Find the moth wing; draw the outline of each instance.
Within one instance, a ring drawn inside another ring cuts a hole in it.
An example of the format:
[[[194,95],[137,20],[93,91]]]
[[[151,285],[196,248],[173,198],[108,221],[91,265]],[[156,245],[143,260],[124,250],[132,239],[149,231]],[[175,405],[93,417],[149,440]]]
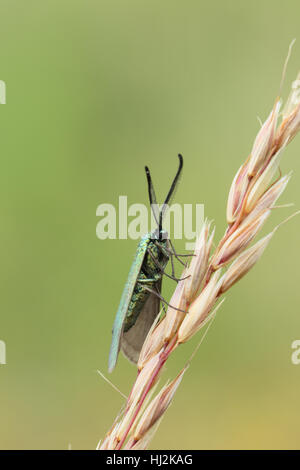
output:
[[[139,243],[135,257],[130,269],[127,280],[121,298],[117,313],[115,319],[112,332],[112,338],[109,355],[109,360],[108,371],[111,372],[115,368],[120,348],[121,339],[123,331],[124,323],[128,309],[138,277],[140,271],[142,266],[148,245],[147,241],[144,237]]]
[[[135,323],[128,331],[123,333],[121,340],[121,348],[124,355],[133,363],[137,363],[139,358],[140,352],[145,341],[147,335],[157,316],[159,312],[160,306],[160,300],[158,296],[151,292],[142,310]],[[160,294],[161,288],[161,280],[157,282],[156,287],[157,290]]]

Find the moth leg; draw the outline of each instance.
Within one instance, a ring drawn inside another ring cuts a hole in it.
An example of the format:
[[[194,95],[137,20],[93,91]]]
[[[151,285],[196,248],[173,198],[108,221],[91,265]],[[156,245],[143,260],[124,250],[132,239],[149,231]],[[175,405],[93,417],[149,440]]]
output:
[[[176,278],[178,282],[179,281],[184,280],[190,277],[190,275],[186,276],[187,277],[177,279],[175,275],[174,261],[173,258],[175,256],[174,253],[170,252],[171,265],[172,269],[172,275],[175,281]],[[186,268],[187,266],[183,263]]]
[[[190,257],[197,256],[193,253],[183,254],[177,253],[171,240],[169,238],[169,242],[173,251],[174,256],[186,257]]]
[[[185,267],[187,267],[187,266],[179,257],[176,252],[169,249],[170,248],[160,246],[160,245],[156,240],[155,242],[154,242],[159,249],[160,249],[162,253],[169,256],[170,255],[174,255],[177,260]],[[169,242],[171,243],[170,239]]]
[[[157,282],[159,278],[158,279],[156,278],[138,278],[137,281],[139,283],[150,283]]]
[[[172,249],[171,251],[169,248],[166,248],[170,255],[176,256],[175,257],[183,266],[187,267],[187,264],[183,262],[180,258],[181,257],[191,257],[196,256],[196,255],[192,253],[186,254],[181,254],[177,253],[173,244],[171,240],[170,239],[168,240]]]
[[[161,295],[159,290],[156,284],[153,286],[156,292],[156,294],[160,294]],[[164,303],[163,302],[161,306],[162,308],[164,313],[166,316],[166,308]]]
[[[190,278],[190,275],[183,278],[177,278],[174,276],[169,275],[162,267],[151,252],[151,250],[147,250],[147,251],[152,259],[153,261],[163,274],[167,276],[169,278],[174,280],[178,282],[187,279],[189,276]]]
[[[167,310],[164,302],[163,301],[161,307],[164,313],[165,316],[167,311]],[[160,292],[157,288],[155,284],[154,286],[154,290],[155,289],[157,294],[160,294]]]
[[[154,243],[160,250],[165,256],[169,257],[169,255],[173,252],[168,248],[163,246],[157,241],[159,240],[154,240]]]
[[[172,274],[174,280],[176,278],[175,274],[174,261],[173,257],[174,255],[171,250],[167,249],[166,249],[159,244],[157,244],[157,246],[162,252],[165,256],[169,256],[170,254],[171,262]]]
[[[157,278],[143,278],[137,279],[137,283],[142,284],[145,289],[145,290],[149,291],[150,288],[149,287],[145,287],[144,284],[151,283],[151,284],[154,283],[155,292],[153,291],[156,295],[156,296],[160,297],[159,295],[159,291],[157,290],[156,285],[157,282],[161,277],[159,273],[156,277]],[[166,309],[164,303],[162,306],[164,313],[165,315],[166,313]]]
[[[173,255],[171,254],[170,258],[171,256],[171,264],[172,272],[172,276],[175,277],[175,271],[174,264]]]
[[[150,288],[145,286],[145,289],[151,293],[159,297],[162,302],[163,302],[171,308],[173,308],[175,310],[179,311],[183,313],[187,313],[186,311],[182,310],[171,305],[156,291]]]

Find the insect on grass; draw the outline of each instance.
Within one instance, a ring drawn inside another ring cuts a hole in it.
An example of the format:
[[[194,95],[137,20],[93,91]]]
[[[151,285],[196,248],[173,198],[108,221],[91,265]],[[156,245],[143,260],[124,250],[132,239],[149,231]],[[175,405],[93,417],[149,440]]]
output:
[[[179,166],[164,203],[159,210],[149,168],[145,167],[148,186],[149,200],[157,226],[154,231],[143,236],[140,242],[125,285],[113,326],[112,339],[109,356],[109,373],[115,368],[120,348],[128,359],[135,363],[138,361],[139,354],[145,339],[160,309],[162,278],[164,274],[178,281],[174,276],[173,256],[178,257],[174,250],[166,232],[162,227],[163,218],[178,184],[183,165],[183,158],[179,153]],[[172,276],[165,273],[165,269],[171,256],[172,264]]]

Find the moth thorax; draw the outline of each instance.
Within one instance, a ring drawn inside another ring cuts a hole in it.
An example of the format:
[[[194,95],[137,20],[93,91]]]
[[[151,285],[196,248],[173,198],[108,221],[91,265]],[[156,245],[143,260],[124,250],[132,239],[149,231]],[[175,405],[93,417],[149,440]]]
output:
[[[158,227],[151,235],[151,239],[156,240],[162,241],[163,240],[168,240],[168,232],[164,230],[159,231]]]

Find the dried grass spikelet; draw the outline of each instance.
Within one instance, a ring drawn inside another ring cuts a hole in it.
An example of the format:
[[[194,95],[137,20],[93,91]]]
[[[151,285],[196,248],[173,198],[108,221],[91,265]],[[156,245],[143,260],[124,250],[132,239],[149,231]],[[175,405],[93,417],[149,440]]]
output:
[[[274,233],[273,231],[266,236],[260,240],[253,246],[244,252],[232,263],[223,277],[222,286],[220,292],[223,293],[225,292],[236,283],[249,272],[252,267],[258,262]]]
[[[98,449],[101,450],[107,450],[114,449],[118,441],[117,436],[117,434],[120,422],[119,424],[118,422],[114,424],[112,428],[106,436],[100,446],[98,443]]]
[[[277,132],[276,137],[277,145],[281,145],[281,143],[285,141],[289,143],[295,136],[300,129],[300,71],[296,79],[292,84],[292,89],[283,112],[283,119],[282,123]]]
[[[164,342],[168,342],[177,332],[178,328],[186,314],[185,312],[187,307],[187,300],[184,287],[186,281],[179,281],[177,285],[168,307],[165,319],[164,326]],[[186,277],[188,275],[186,270],[184,270],[182,276],[182,277]],[[171,307],[173,306],[180,310],[177,310]]]
[[[221,285],[218,281],[220,276],[220,270],[213,274],[208,283],[200,294],[189,307],[189,310],[184,319],[179,329],[178,334],[178,343],[184,343],[194,335],[201,327],[206,318],[209,313],[215,302],[220,289]]]
[[[156,424],[152,426],[150,430],[140,439],[136,442],[133,436],[128,440],[128,442],[124,448],[124,450],[146,450],[157,429],[158,428],[163,417],[163,415],[156,423]]]
[[[186,279],[183,281],[179,281],[170,302],[165,318],[161,320],[159,324],[153,329],[147,337],[142,349],[139,360],[138,365],[140,371],[147,361],[155,354],[162,349],[165,344],[169,342],[171,338],[173,338],[186,314],[185,311],[187,307],[194,299],[198,293],[207,271],[209,257],[214,235],[214,230],[210,235],[210,230],[211,222],[206,220],[204,224],[198,239],[197,239],[193,258],[188,269],[184,270],[181,277]]]
[[[148,361],[161,350],[164,345],[165,341],[165,333],[164,335],[165,327],[166,320],[165,317],[159,321],[158,324],[154,324],[150,330],[148,334],[141,350],[137,366],[140,371]]]
[[[285,189],[290,179],[291,173],[282,177],[269,188],[261,197],[257,202],[256,205],[248,216],[247,215],[247,220],[254,219],[258,214],[262,212],[266,209],[272,208]]]
[[[119,425],[117,433],[117,440],[120,441],[122,440],[123,436],[136,412],[137,407],[140,400],[143,394],[147,387],[148,383],[153,371],[158,364],[159,360],[159,354],[157,354],[148,361],[138,375],[127,402],[126,412],[122,420]],[[159,377],[158,373],[155,380],[152,385],[156,383]]]
[[[283,122],[292,114],[295,108],[298,104],[300,100],[300,73],[299,71],[298,75],[294,81],[292,82],[291,89],[290,93],[283,110],[282,114],[282,118]]]
[[[191,303],[195,298],[199,291],[204,279],[205,275],[207,271],[209,258],[214,235],[214,230],[209,237],[210,232],[211,222],[205,220],[204,224],[201,231],[196,243],[194,254],[188,269],[185,275],[189,277],[185,280],[184,287],[184,292],[188,303]]]
[[[181,381],[186,369],[184,368],[170,384],[165,385],[155,398],[152,400],[144,412],[138,424],[134,433],[134,440],[137,441],[143,438],[156,423],[161,417],[169,406],[176,391]]]
[[[251,157],[249,162],[248,173],[249,177],[255,176],[260,168],[262,168],[268,157],[269,156],[274,144],[275,133],[277,124],[278,114],[282,103],[278,100],[276,100],[273,109],[265,122],[262,126],[255,140],[251,153]]]
[[[140,398],[144,391],[149,378],[151,375],[153,370],[157,365],[159,361],[159,353],[155,354],[145,365],[139,373],[137,379],[129,397],[128,401],[128,405],[131,406],[131,405],[135,406],[136,403]]]
[[[298,132],[300,128],[300,102],[298,102],[297,107],[296,105],[294,109],[291,113],[286,119],[283,123],[278,136],[281,142],[284,141],[290,142],[295,136]]]
[[[271,182],[279,167],[280,161],[282,157],[282,152],[286,144],[286,142],[277,152],[272,158],[262,173],[258,178],[252,187],[247,197],[247,201],[245,207],[245,212],[250,213],[253,208],[258,200],[266,190],[269,186]]]
[[[231,185],[228,198],[227,207],[227,211],[226,215],[228,224],[234,223],[237,218],[239,211],[241,205],[247,190],[249,183],[248,169],[249,165],[249,157],[244,164],[240,168],[236,174]]]
[[[210,230],[211,222],[206,220],[197,239],[193,257],[188,268],[183,272],[182,277],[186,277],[185,281],[181,281],[178,285],[171,300],[171,305],[175,306],[181,310],[186,311],[188,307],[196,297],[203,283],[208,266],[209,257],[214,235],[214,230],[210,235]],[[169,307],[166,315],[165,328],[165,341],[167,342],[176,334],[179,327],[186,315],[186,313],[178,311],[171,307]]]
[[[215,255],[211,263],[213,269],[215,270],[225,265],[231,261],[243,251],[251,242],[260,230],[264,223],[271,213],[270,209],[263,210],[263,212],[253,219],[247,220],[247,217],[242,223],[237,230],[234,231],[227,239]]]
[[[112,448],[116,448],[117,444],[122,440],[124,435],[126,435],[128,429],[134,417],[136,411],[137,405],[137,401],[133,402],[130,406],[126,408],[126,412],[124,414],[123,418],[119,424],[116,434],[116,439],[117,441],[115,447],[110,447]]]

